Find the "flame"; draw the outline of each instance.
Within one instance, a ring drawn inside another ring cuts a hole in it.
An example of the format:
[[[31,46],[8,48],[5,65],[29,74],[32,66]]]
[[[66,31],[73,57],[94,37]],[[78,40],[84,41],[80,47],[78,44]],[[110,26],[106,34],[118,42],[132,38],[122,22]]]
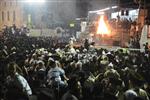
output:
[[[108,35],[109,33],[108,27],[107,26],[104,20],[104,16],[101,16],[99,21],[98,24],[97,34],[106,35],[104,34]]]

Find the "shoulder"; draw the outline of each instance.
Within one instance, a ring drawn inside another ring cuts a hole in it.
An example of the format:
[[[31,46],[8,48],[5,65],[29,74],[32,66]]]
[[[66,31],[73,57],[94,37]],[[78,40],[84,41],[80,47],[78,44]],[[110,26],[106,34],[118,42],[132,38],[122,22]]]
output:
[[[68,92],[64,94],[61,100],[78,100],[78,98],[70,93],[71,92]]]
[[[147,96],[147,92],[145,90],[141,89],[139,89],[139,91],[140,95],[145,96]]]
[[[18,80],[22,82],[27,82],[25,78],[19,74],[17,73],[15,74]]]

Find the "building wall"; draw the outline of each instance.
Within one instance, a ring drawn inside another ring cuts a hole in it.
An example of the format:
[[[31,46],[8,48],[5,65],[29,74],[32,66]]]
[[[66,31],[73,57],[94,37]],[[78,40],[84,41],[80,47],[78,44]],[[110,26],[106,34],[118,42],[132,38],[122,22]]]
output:
[[[148,11],[146,10],[141,9],[139,10],[138,23],[140,23],[142,27],[143,25],[144,27],[145,21],[145,19],[148,14]]]
[[[1,30],[4,26],[5,25],[10,26],[14,24],[19,27],[23,25],[23,12],[21,6],[17,0],[0,0],[0,28]]]

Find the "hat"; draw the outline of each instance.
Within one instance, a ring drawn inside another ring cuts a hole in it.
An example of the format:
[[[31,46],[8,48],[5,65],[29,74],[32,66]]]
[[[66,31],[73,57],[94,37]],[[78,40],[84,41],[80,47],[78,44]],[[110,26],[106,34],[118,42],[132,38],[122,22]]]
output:
[[[136,92],[132,90],[127,90],[124,94],[125,100],[134,100],[134,98],[138,96]]]
[[[113,68],[114,64],[113,66],[112,62],[108,64],[108,67]]]
[[[50,57],[48,60],[49,61],[54,61],[54,59]]]
[[[45,63],[41,60],[37,61],[37,64],[40,64],[40,62],[43,66]]]

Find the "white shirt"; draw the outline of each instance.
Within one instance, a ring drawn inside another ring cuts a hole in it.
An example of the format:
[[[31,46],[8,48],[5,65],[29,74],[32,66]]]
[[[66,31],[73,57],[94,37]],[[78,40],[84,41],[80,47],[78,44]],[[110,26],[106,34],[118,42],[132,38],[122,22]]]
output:
[[[56,68],[52,68],[48,71],[48,75],[46,76],[48,76],[48,80],[51,80],[53,77],[55,80],[56,81],[61,81],[61,75],[64,75],[65,71],[64,73],[64,70],[58,67],[54,67]]]
[[[24,77],[17,73],[16,72],[14,77],[9,76],[11,77],[7,77],[7,79],[8,83],[12,83],[16,84],[17,87],[21,90],[23,90],[21,91],[25,93],[29,96],[32,95],[32,91],[28,83]]]

